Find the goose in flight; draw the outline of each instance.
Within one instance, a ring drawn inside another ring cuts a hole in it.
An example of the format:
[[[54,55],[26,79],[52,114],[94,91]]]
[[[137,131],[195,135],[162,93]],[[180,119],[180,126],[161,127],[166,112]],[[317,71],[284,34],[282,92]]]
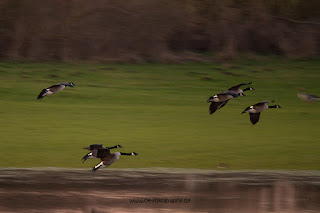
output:
[[[316,95],[312,94],[310,94],[303,92],[298,92],[297,95],[298,98],[307,103],[313,103],[311,102],[319,101],[320,99],[320,97]],[[304,88],[297,88],[298,90],[303,91],[306,89]]]
[[[51,86],[47,88],[42,90],[40,94],[39,94],[37,98],[39,101],[39,99],[42,100],[45,96],[49,96],[57,93],[62,90],[67,86],[73,87],[75,86],[74,83],[70,82],[71,83],[59,83]]]
[[[217,110],[221,108],[226,105],[228,101],[232,98],[235,98],[239,96],[234,92],[232,91],[226,91],[221,93],[220,93],[216,95],[209,97],[209,99],[207,101],[208,103],[211,102],[209,109],[210,115],[214,113]]]
[[[228,89],[228,91],[231,91],[235,92],[238,96],[244,96],[246,95],[242,92],[246,91],[251,90],[256,90],[252,87],[248,87],[244,89],[240,89],[241,86],[248,85],[252,83],[253,82],[248,82],[250,83],[242,83],[234,86]]]
[[[100,159],[102,161],[94,167],[93,167],[92,171],[94,172],[98,170],[99,168],[108,167],[117,161],[118,161],[121,155],[132,156],[138,155],[138,154],[134,152],[128,153],[118,152],[112,153],[111,154],[109,149],[104,149],[104,148],[96,150],[95,150],[92,152],[95,157]]]
[[[101,149],[106,149],[108,150],[118,148],[124,148],[120,145],[118,145],[110,147],[103,147],[103,145],[101,144],[93,144],[89,146],[84,148],[85,149],[89,150],[90,152],[82,158],[83,163],[88,159],[92,159],[97,158],[97,153],[93,152],[93,151]],[[94,153],[96,154],[93,154]]]
[[[266,110],[270,108],[281,108],[280,105],[276,105],[270,106],[266,104],[268,103],[272,103],[275,101],[269,102],[271,101],[264,101],[260,102],[251,106],[247,107],[241,114],[248,112],[249,112],[250,118],[250,120],[253,125],[257,123],[259,120],[260,114],[261,112]]]

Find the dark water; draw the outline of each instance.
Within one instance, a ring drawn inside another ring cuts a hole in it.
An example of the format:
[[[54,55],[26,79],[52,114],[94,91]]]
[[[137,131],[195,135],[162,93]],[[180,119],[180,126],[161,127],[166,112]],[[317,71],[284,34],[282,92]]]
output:
[[[0,212],[96,212],[182,212],[249,213],[266,212],[289,213],[302,212],[311,213],[320,212],[320,172],[234,172],[209,171],[193,170],[161,170],[156,171],[150,170],[127,170],[105,169],[92,174],[90,170],[71,170],[65,169],[61,170],[45,169],[41,170],[17,169],[1,169],[0,174]]]

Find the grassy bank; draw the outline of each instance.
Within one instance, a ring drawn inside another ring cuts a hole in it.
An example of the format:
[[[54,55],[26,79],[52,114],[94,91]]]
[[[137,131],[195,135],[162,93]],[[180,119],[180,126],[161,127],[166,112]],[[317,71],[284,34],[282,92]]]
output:
[[[89,160],[83,165],[80,160],[87,152],[81,148],[93,143],[102,143],[110,146],[120,144],[126,148],[117,150],[128,152],[135,151],[141,155],[133,157],[123,156],[112,168],[156,167],[169,167],[215,169],[219,163],[226,163],[230,169],[319,169],[320,161],[319,125],[320,121],[320,103],[308,104],[301,102],[296,95],[296,87],[305,87],[312,93],[319,94],[320,60],[301,60],[297,61],[274,58],[264,58],[260,60],[247,59],[221,64],[208,63],[171,65],[155,64],[130,65],[122,64],[77,64],[55,63],[26,63],[0,62],[0,113],[1,137],[0,144],[2,151],[0,167],[61,167],[90,168],[99,160]],[[251,81],[256,90],[246,92],[246,96],[231,100],[225,107],[210,116],[208,110],[207,97],[223,91],[236,84]],[[262,113],[259,123],[252,127],[247,114],[239,115],[246,107],[259,101],[275,99],[275,103],[281,105],[282,109],[271,109]],[[41,102],[35,99],[42,89],[56,83],[73,81],[77,87],[67,89],[51,97],[45,97]]]

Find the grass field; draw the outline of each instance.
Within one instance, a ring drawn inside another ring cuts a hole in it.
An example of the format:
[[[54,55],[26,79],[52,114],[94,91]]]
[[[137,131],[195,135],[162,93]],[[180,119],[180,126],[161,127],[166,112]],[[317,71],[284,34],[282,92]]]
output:
[[[153,64],[130,65],[126,64],[89,64],[0,62],[0,90],[1,136],[0,145],[2,153],[0,157],[0,167],[55,167],[92,168],[99,160],[89,160],[83,165],[80,160],[87,152],[81,148],[94,143],[102,143],[109,146],[119,144],[126,148],[117,150],[127,152],[135,151],[141,155],[130,157],[123,156],[112,168],[165,167],[216,169],[219,163],[225,163],[229,165],[228,169],[257,169],[320,170],[320,133],[319,129],[320,119],[320,103],[306,104],[298,99],[296,87],[306,87],[310,93],[320,94],[320,60],[289,60],[273,57],[263,57],[255,59],[242,59],[225,64],[205,63],[192,63],[175,65]],[[210,116],[208,110],[209,105],[206,101],[208,97],[225,90],[234,85],[251,81],[256,91],[246,91],[246,96],[231,100],[225,107]],[[246,107],[261,101],[275,99],[275,104],[281,105],[282,109],[271,109],[262,113],[258,124],[251,125],[248,114],[240,114]],[[67,88],[54,96],[46,97],[41,101],[35,99],[42,89],[59,82],[73,82],[76,86]]]

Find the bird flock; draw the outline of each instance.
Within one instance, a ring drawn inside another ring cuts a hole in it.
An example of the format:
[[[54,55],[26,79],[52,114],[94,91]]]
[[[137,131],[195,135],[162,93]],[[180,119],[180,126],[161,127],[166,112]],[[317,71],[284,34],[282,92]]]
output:
[[[110,150],[117,148],[123,148],[120,144],[112,147],[105,147],[101,144],[93,144],[83,149],[91,151],[83,157],[82,160],[83,164],[87,159],[92,159],[96,158],[100,159],[100,163],[99,163],[94,167],[92,169],[93,172],[97,171],[99,168],[108,167],[117,161],[118,161],[121,155],[130,156],[134,156],[139,154],[132,152],[131,153],[117,152],[111,153]],[[209,109],[210,115],[214,113],[226,105],[230,99],[239,97],[240,96],[247,96],[243,93],[246,91],[255,90],[253,87],[249,86],[243,89],[239,88],[246,85],[251,85],[252,81],[248,83],[242,83],[234,86],[225,91],[218,94],[212,96],[208,98],[207,102],[211,103]],[[281,108],[280,105],[266,105],[269,103],[273,103],[274,101],[262,101],[253,105],[247,107],[241,114],[248,112],[249,114],[252,125],[254,125],[258,122],[260,117],[260,113],[270,108]],[[59,92],[68,86],[74,88],[75,84],[71,82],[69,83],[59,83],[46,88],[41,91],[37,98],[38,100],[42,100],[46,96],[50,96]],[[297,95],[300,99],[308,103],[320,100],[318,96],[300,92]],[[296,88],[299,90],[304,90],[304,88]]]
[[[209,103],[211,102],[209,109],[210,115],[212,114],[226,105],[230,99],[235,98],[239,96],[245,96],[244,91],[252,90],[256,90],[252,87],[248,87],[242,90],[240,87],[252,84],[252,82],[248,82],[250,83],[243,83],[236,85],[221,93],[212,96],[206,101]],[[269,103],[274,103],[274,99],[273,101],[263,101],[256,104],[250,106],[245,109],[241,114],[248,112],[250,116],[250,120],[253,125],[254,125],[259,121],[260,115],[261,112],[270,108],[281,108],[280,105],[276,105],[270,106],[266,104]]]
[[[133,156],[138,155],[137,153],[133,152],[129,153],[117,152],[111,153],[110,151],[111,149],[120,148],[124,148],[120,145],[118,145],[111,147],[105,147],[104,148],[102,144],[93,144],[88,147],[83,148],[89,150],[90,152],[81,159],[83,163],[88,159],[100,158],[100,163],[93,167],[92,171],[94,172],[98,170],[99,168],[108,167],[117,161],[118,161],[121,155],[128,155]],[[50,96],[59,92],[64,89],[68,86],[74,88],[75,84],[71,82],[69,83],[59,83],[51,86],[42,90],[36,99],[41,100],[46,96]]]

